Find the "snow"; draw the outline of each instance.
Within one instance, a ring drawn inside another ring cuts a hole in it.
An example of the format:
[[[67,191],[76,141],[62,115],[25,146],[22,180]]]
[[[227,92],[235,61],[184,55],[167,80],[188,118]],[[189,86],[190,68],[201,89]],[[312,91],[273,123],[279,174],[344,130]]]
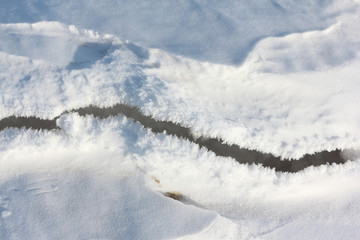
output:
[[[139,239],[150,239],[173,238],[182,235],[184,231],[195,233],[206,227],[217,218],[217,214],[168,199],[159,194],[146,189],[136,177],[122,179],[91,175],[80,172],[71,174],[26,174],[3,183],[1,189],[6,196],[2,198],[3,209],[10,209],[12,214],[4,213],[9,211],[3,211],[2,224],[6,226],[1,233],[1,239],[51,239],[55,238],[76,239],[122,239],[126,238]],[[167,225],[168,231],[161,231],[162,226]],[[30,210],[24,217],[23,213],[28,209]]]
[[[1,152],[2,185],[1,196],[5,202],[2,211],[11,215],[2,219],[2,229],[13,229],[3,233],[18,236],[29,236],[33,239],[58,237],[63,238],[134,238],[150,239],[179,237],[219,239],[225,236],[230,239],[261,237],[280,229],[285,239],[288,233],[298,227],[305,228],[310,220],[314,221],[309,231],[302,231],[299,238],[321,233],[325,229],[328,235],[342,237],[345,226],[355,237],[358,232],[357,218],[358,214],[359,184],[356,180],[359,176],[359,162],[349,162],[344,165],[325,166],[314,168],[295,174],[283,174],[257,166],[238,165],[234,160],[218,157],[187,141],[160,134],[155,135],[148,130],[121,116],[104,120],[70,114],[61,117],[57,122],[64,130],[60,133],[55,131],[44,133],[38,131],[9,129],[1,133],[1,146],[7,144],[7,148]],[[179,192],[185,196],[185,205],[159,194],[167,192]],[[23,214],[34,220],[23,220]],[[3,235],[5,239],[12,238],[11,235]],[[27,228],[18,226],[26,222]],[[343,221],[344,226],[338,224]]]
[[[208,135],[220,137],[231,143],[272,153],[283,157],[298,158],[305,154],[325,149],[332,150],[336,148],[357,147],[359,143],[358,125],[360,121],[359,111],[355,111],[354,103],[359,102],[358,88],[359,64],[359,28],[358,13],[352,12],[337,18],[337,23],[324,30],[290,34],[283,37],[273,37],[262,39],[254,48],[243,65],[236,67],[200,62],[182,57],[174,57],[158,50],[152,50],[148,62],[160,66],[144,70],[148,74],[169,81],[175,90],[167,94],[171,97],[179,95],[183,98],[200,101],[199,109],[205,109],[213,115],[202,113],[195,117],[180,115],[175,108],[169,107],[162,112],[151,110],[161,117],[169,118],[177,116],[176,121],[182,122],[198,131]]]
[[[0,239],[303,239],[355,239],[360,233],[357,219],[360,211],[360,152],[359,110],[360,40],[359,1],[353,1],[228,1],[182,1],[175,5],[165,0],[152,3],[141,1],[0,1],[0,119],[11,116],[34,116],[46,119],[56,119],[60,129],[51,131],[8,128],[0,132]],[[305,154],[326,150],[346,149],[342,156],[353,160],[341,165],[325,165],[309,168],[297,173],[282,173],[256,165],[239,164],[234,159],[219,157],[186,140],[162,133],[156,134],[121,115],[101,120],[93,117],[63,112],[91,105],[107,107],[118,103],[138,107],[142,113],[160,120],[168,120],[191,128],[195,135],[222,138],[225,142],[287,158],[299,158]],[[180,194],[180,201],[165,196],[167,192]]]
[[[212,0],[190,1],[182,1],[176,4],[168,0],[157,1],[156,3],[138,0],[129,2],[125,1],[111,1],[79,0],[75,2],[58,0],[45,1],[41,0],[34,2],[26,0],[20,6],[19,1],[8,1],[2,0],[3,7],[0,13],[0,22],[9,23],[52,21],[58,21],[69,25],[73,24],[84,29],[92,29],[103,33],[116,35],[146,47],[154,47],[200,60],[231,64],[237,64],[243,61],[255,43],[263,37],[284,35],[291,33],[322,29],[334,22],[334,16],[353,8],[354,4],[341,2],[337,8],[331,9],[334,1],[315,1],[307,0],[300,3],[294,0],[288,1],[259,1],[250,3],[246,0],[222,2]]]

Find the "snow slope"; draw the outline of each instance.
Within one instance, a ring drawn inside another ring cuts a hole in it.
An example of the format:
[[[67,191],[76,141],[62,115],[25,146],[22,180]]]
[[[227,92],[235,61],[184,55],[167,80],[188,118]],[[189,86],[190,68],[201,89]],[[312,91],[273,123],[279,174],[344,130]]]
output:
[[[360,70],[359,1],[353,1],[246,1],[182,1],[175,5],[168,0],[150,4],[144,1],[10,1],[0,0],[0,119],[11,116],[32,116],[51,119],[69,110],[90,105],[105,107],[120,103],[136,106],[145,114],[161,120],[169,120],[191,128],[195,134],[222,138],[226,142],[287,158],[298,158],[305,154],[324,150],[351,149],[344,158],[354,159],[343,165],[312,167],[298,173],[281,173],[255,165],[242,165],[229,158],[218,157],[188,141],[164,134],[157,134],[122,116],[100,120],[91,116],[81,117],[75,113],[61,115],[57,122],[61,130],[41,131],[18,129],[6,129],[0,132],[0,239],[290,239],[356,239],[360,230],[357,218],[359,214],[360,140],[359,82]],[[180,202],[163,195],[170,192],[180,194]]]

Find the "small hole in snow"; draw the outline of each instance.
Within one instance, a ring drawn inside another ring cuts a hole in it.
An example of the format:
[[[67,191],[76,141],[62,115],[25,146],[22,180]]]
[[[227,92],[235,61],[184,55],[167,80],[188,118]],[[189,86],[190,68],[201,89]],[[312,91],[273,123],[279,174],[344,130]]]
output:
[[[179,192],[174,191],[172,192],[167,192],[163,194],[165,196],[173,199],[179,201],[183,201],[185,199],[184,195],[183,195]]]

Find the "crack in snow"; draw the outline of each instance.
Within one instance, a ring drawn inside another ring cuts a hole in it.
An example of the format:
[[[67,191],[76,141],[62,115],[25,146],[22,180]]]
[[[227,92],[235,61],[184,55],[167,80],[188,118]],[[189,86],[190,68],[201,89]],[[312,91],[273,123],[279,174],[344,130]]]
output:
[[[331,151],[324,151],[311,154],[307,154],[297,160],[289,159],[282,159],[269,153],[263,153],[259,151],[246,149],[234,144],[225,143],[222,139],[214,138],[210,138],[200,135],[194,136],[191,129],[169,121],[165,121],[157,120],[150,116],[147,116],[141,113],[138,108],[122,104],[117,104],[111,107],[107,107],[103,108],[95,106],[90,106],[66,111],[53,119],[42,119],[35,117],[20,117],[12,116],[0,120],[0,131],[6,128],[23,128],[41,130],[61,130],[56,121],[61,116],[70,113],[77,113],[81,116],[91,115],[97,118],[103,119],[121,114],[134,120],[155,133],[161,133],[174,136],[188,140],[192,142],[213,152],[218,156],[226,157],[230,157],[242,164],[259,164],[265,167],[269,167],[281,172],[297,172],[311,166],[317,166],[334,163],[341,164],[346,161],[342,156],[342,151],[338,149]]]

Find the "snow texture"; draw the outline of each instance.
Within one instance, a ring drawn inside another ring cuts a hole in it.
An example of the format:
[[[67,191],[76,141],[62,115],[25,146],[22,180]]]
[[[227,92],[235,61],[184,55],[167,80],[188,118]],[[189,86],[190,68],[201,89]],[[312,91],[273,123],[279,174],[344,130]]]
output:
[[[279,0],[243,1],[181,1],[176,4],[170,1],[60,1],[0,0],[0,119],[11,116],[32,116],[51,119],[69,110],[90,105],[105,107],[120,103],[138,107],[144,113],[160,120],[168,120],[191,128],[195,134],[221,138],[226,142],[287,158],[299,158],[305,154],[324,150],[349,149],[343,156],[354,160],[342,165],[329,165],[309,168],[296,174],[276,172],[260,166],[239,164],[230,158],[218,157],[186,140],[164,134],[155,134],[123,116],[100,120],[90,116],[82,117],[75,113],[64,114],[56,121],[62,130],[42,131],[10,128],[0,131],[0,239],[298,239],[356,239],[360,234],[358,218],[360,211],[360,152],[360,113],[358,109],[360,84],[360,14],[359,1],[283,1]],[[179,194],[180,201],[166,197],[167,193]]]

